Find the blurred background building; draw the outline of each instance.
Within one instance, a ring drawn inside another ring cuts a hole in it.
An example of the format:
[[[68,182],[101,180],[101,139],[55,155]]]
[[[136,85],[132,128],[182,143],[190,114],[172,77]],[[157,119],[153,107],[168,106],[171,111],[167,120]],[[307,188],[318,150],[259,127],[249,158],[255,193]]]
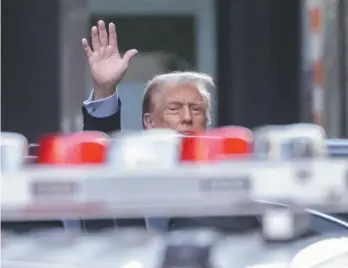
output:
[[[87,63],[81,45],[81,38],[89,36],[90,27],[100,19],[116,23],[120,50],[135,48],[141,52],[132,63],[128,72],[119,88],[122,103],[122,129],[141,129],[141,102],[144,83],[156,74],[172,70],[195,70],[208,73],[216,79],[217,90],[211,93],[214,97],[213,114],[213,125],[241,125],[253,128],[265,124],[284,124],[303,121],[323,124],[330,138],[341,137],[348,138],[348,0],[133,0],[2,0],[2,37],[1,66],[2,71],[1,122],[2,131],[13,131],[23,133],[32,143],[43,133],[62,131],[69,132],[81,129],[81,104],[88,96],[91,90],[91,83]]]

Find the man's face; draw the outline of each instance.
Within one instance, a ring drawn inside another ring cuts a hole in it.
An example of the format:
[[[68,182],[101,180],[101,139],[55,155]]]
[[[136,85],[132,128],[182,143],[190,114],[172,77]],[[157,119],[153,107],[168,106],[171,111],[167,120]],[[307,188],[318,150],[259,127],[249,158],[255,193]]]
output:
[[[146,128],[168,128],[176,130],[183,134],[188,135],[201,132],[206,129],[207,125],[206,111],[207,107],[202,98],[198,90],[195,86],[188,84],[181,84],[179,85],[168,86],[159,90],[152,98],[153,104],[152,122],[151,126]]]

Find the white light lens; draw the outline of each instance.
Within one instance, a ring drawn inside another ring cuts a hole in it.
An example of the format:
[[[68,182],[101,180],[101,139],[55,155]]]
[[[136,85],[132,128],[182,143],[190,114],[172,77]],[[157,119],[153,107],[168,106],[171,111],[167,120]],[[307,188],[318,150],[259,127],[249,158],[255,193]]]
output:
[[[25,158],[28,154],[28,143],[26,138],[22,135],[17,133],[1,132],[0,136],[1,140],[1,172],[13,171],[21,168],[25,161]]]
[[[325,131],[319,126],[312,124],[304,124],[295,124],[283,126],[268,126],[260,128],[255,131],[255,140],[254,153],[257,158],[272,160],[307,158],[321,158],[327,155]]]
[[[115,165],[122,166],[125,168],[132,168],[142,166],[149,166],[153,165],[161,167],[170,167],[177,164],[179,155],[179,147],[181,138],[175,131],[166,129],[154,129],[150,130],[130,133],[120,134],[113,137],[108,155],[108,163]]]

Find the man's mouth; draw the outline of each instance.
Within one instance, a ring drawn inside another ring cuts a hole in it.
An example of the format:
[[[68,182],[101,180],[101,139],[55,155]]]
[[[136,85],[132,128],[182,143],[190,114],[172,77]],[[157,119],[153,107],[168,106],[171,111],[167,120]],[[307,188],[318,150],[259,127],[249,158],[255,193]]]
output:
[[[191,136],[195,134],[193,131],[180,131],[180,134],[187,136]]]

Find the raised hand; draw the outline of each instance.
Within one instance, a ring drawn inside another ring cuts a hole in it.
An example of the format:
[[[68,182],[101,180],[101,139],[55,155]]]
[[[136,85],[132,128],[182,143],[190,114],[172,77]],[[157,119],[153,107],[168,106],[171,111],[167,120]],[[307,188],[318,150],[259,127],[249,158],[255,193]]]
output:
[[[93,51],[84,37],[82,40],[82,45],[87,56],[91,73],[93,78],[94,88],[94,99],[96,100],[105,98],[113,94],[115,91],[116,86],[120,81],[126,72],[128,68],[130,60],[138,53],[135,49],[128,50],[123,57],[119,54],[116,30],[114,23],[109,23],[109,38],[107,33],[104,21],[98,21],[98,28],[94,25],[91,30],[92,43]]]

